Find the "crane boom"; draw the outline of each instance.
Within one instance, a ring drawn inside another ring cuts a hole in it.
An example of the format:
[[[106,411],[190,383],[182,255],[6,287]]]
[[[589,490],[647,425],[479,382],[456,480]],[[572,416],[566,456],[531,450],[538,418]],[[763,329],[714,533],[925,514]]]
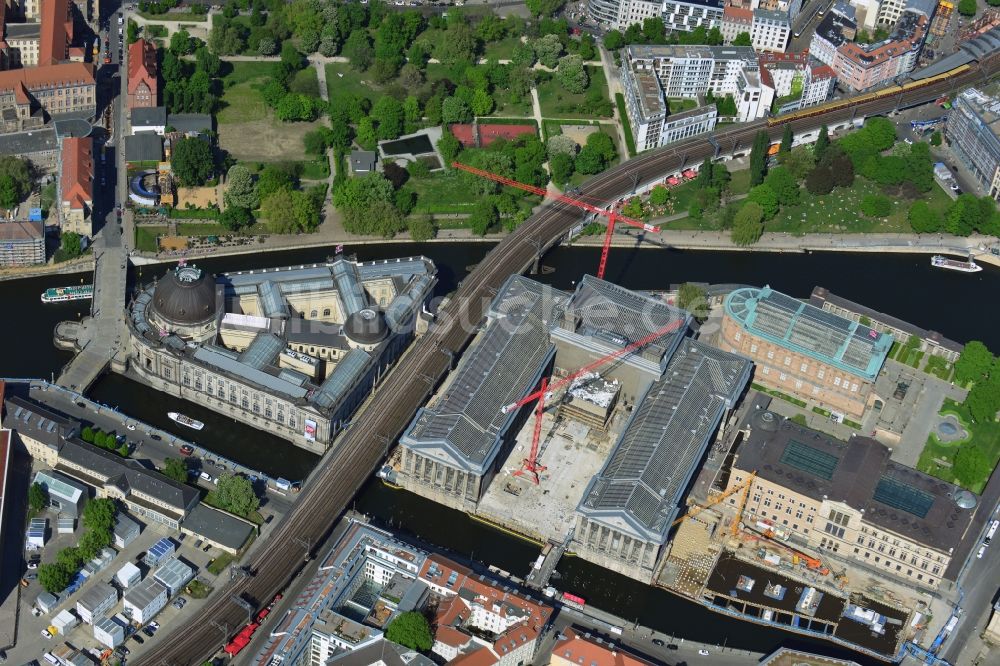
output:
[[[659,226],[649,224],[620,214],[615,210],[613,205],[608,209],[603,208],[564,194],[551,195],[555,200],[607,218],[607,229],[604,240],[597,273],[597,277],[603,279],[605,273],[610,247],[615,225],[619,221],[647,232],[657,233],[661,230]],[[498,174],[457,162],[452,162],[453,167],[495,182],[530,192],[545,198],[551,196],[546,189],[517,181]]]
[[[543,398],[547,392],[557,390],[567,385],[579,377],[620,358],[625,356],[680,327],[686,320],[682,318],[664,326],[636,341],[629,344],[621,349],[600,358],[584,366],[570,374],[551,383],[543,386],[539,389],[527,395],[522,399],[503,408],[502,412],[506,414],[536,400]]]

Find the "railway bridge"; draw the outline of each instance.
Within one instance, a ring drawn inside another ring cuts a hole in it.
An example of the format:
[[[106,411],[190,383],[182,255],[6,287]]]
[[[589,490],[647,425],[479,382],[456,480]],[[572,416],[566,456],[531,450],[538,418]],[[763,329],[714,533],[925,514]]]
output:
[[[462,282],[448,305],[424,337],[417,339],[365,405],[360,408],[351,427],[335,443],[319,463],[292,511],[267,539],[260,542],[244,564],[254,575],[237,578],[215,593],[206,603],[141,658],[143,663],[173,666],[203,663],[230,638],[218,627],[238,628],[247,614],[231,600],[243,597],[262,607],[296,575],[311,550],[319,547],[360,488],[377,469],[392,444],[449,369],[449,349],[456,354],[468,344],[492,297],[509,275],[530,269],[539,250],[559,241],[581,219],[577,210],[564,204],[550,202],[498,244]],[[683,167],[714,156],[717,151],[705,137],[696,138],[646,153],[584,182],[578,193],[589,200],[612,202]],[[787,121],[796,133],[804,133],[823,124],[832,125],[862,115],[876,115],[931,101],[960,87],[979,83],[999,69],[993,56],[953,77],[889,96],[870,96],[858,104],[841,104]],[[717,131],[713,137],[725,153],[739,146],[749,146],[756,132],[765,131],[776,141],[786,124],[762,121]]]

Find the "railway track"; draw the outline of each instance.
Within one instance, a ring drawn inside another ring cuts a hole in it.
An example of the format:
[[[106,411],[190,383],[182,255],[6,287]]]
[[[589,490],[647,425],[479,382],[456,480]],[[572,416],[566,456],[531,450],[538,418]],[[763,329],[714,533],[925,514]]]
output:
[[[323,459],[288,516],[260,546],[247,565],[252,574],[232,581],[216,592],[207,603],[139,659],[139,663],[160,666],[183,666],[198,664],[217,653],[246,620],[246,612],[231,600],[238,595],[260,607],[285,587],[302,566],[309,550],[319,547],[358,491],[377,469],[387,451],[448,369],[449,361],[442,349],[458,352],[468,343],[491,298],[509,275],[529,269],[539,247],[548,247],[580,220],[579,212],[557,202],[547,205],[498,244],[460,284],[447,307],[425,335],[415,341],[356,416],[352,424]],[[644,154],[590,179],[581,187],[578,195],[592,201],[613,201],[632,193],[635,183],[644,184],[715,155],[715,148],[703,136]],[[820,118],[827,125],[853,117],[855,109],[870,116],[932,100],[961,86],[979,82],[994,73],[1000,59],[992,58],[959,77],[905,93],[898,98],[875,100],[850,108],[834,110]],[[756,132],[769,130],[764,120],[715,133],[714,138],[724,153],[738,146],[749,147]],[[792,121],[793,130],[802,131],[819,126],[817,116]],[[777,136],[784,127],[778,125],[770,130]],[[466,330],[462,322],[470,322],[473,330]]]

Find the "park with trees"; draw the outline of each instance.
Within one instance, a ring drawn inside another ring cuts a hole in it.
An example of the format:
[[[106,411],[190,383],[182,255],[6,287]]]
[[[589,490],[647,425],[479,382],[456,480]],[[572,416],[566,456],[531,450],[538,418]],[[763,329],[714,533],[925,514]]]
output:
[[[112,534],[117,507],[113,499],[107,498],[96,498],[88,501],[83,510],[82,523],[84,530],[76,545],[65,548],[58,553],[54,561],[40,565],[38,569],[38,580],[45,590],[52,594],[58,594],[68,587],[84,564],[98,555],[101,550],[112,543]]]
[[[1000,408],[1000,361],[981,341],[970,341],[965,346],[954,366],[954,383],[969,390],[962,403],[946,398],[940,414],[954,416],[967,435],[958,441],[943,442],[931,433],[918,461],[918,469],[976,492],[980,494],[1000,460],[1000,422],[996,419]]]

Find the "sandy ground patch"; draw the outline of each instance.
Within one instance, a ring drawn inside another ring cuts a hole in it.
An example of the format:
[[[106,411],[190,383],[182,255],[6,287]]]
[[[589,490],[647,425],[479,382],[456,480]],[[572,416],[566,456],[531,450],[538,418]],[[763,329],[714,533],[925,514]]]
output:
[[[589,135],[600,131],[600,127],[596,125],[568,125],[564,124],[560,126],[563,134],[574,140],[577,144],[582,146],[586,144],[587,139]]]
[[[321,120],[308,123],[284,123],[271,119],[219,125],[219,138],[220,146],[238,160],[269,162],[285,160],[299,160],[308,159],[304,151],[302,141],[304,134],[323,125]]]
[[[179,187],[177,193],[177,208],[183,209],[188,207],[189,203],[191,207],[198,208],[207,208],[218,204],[218,193],[216,187]]]

